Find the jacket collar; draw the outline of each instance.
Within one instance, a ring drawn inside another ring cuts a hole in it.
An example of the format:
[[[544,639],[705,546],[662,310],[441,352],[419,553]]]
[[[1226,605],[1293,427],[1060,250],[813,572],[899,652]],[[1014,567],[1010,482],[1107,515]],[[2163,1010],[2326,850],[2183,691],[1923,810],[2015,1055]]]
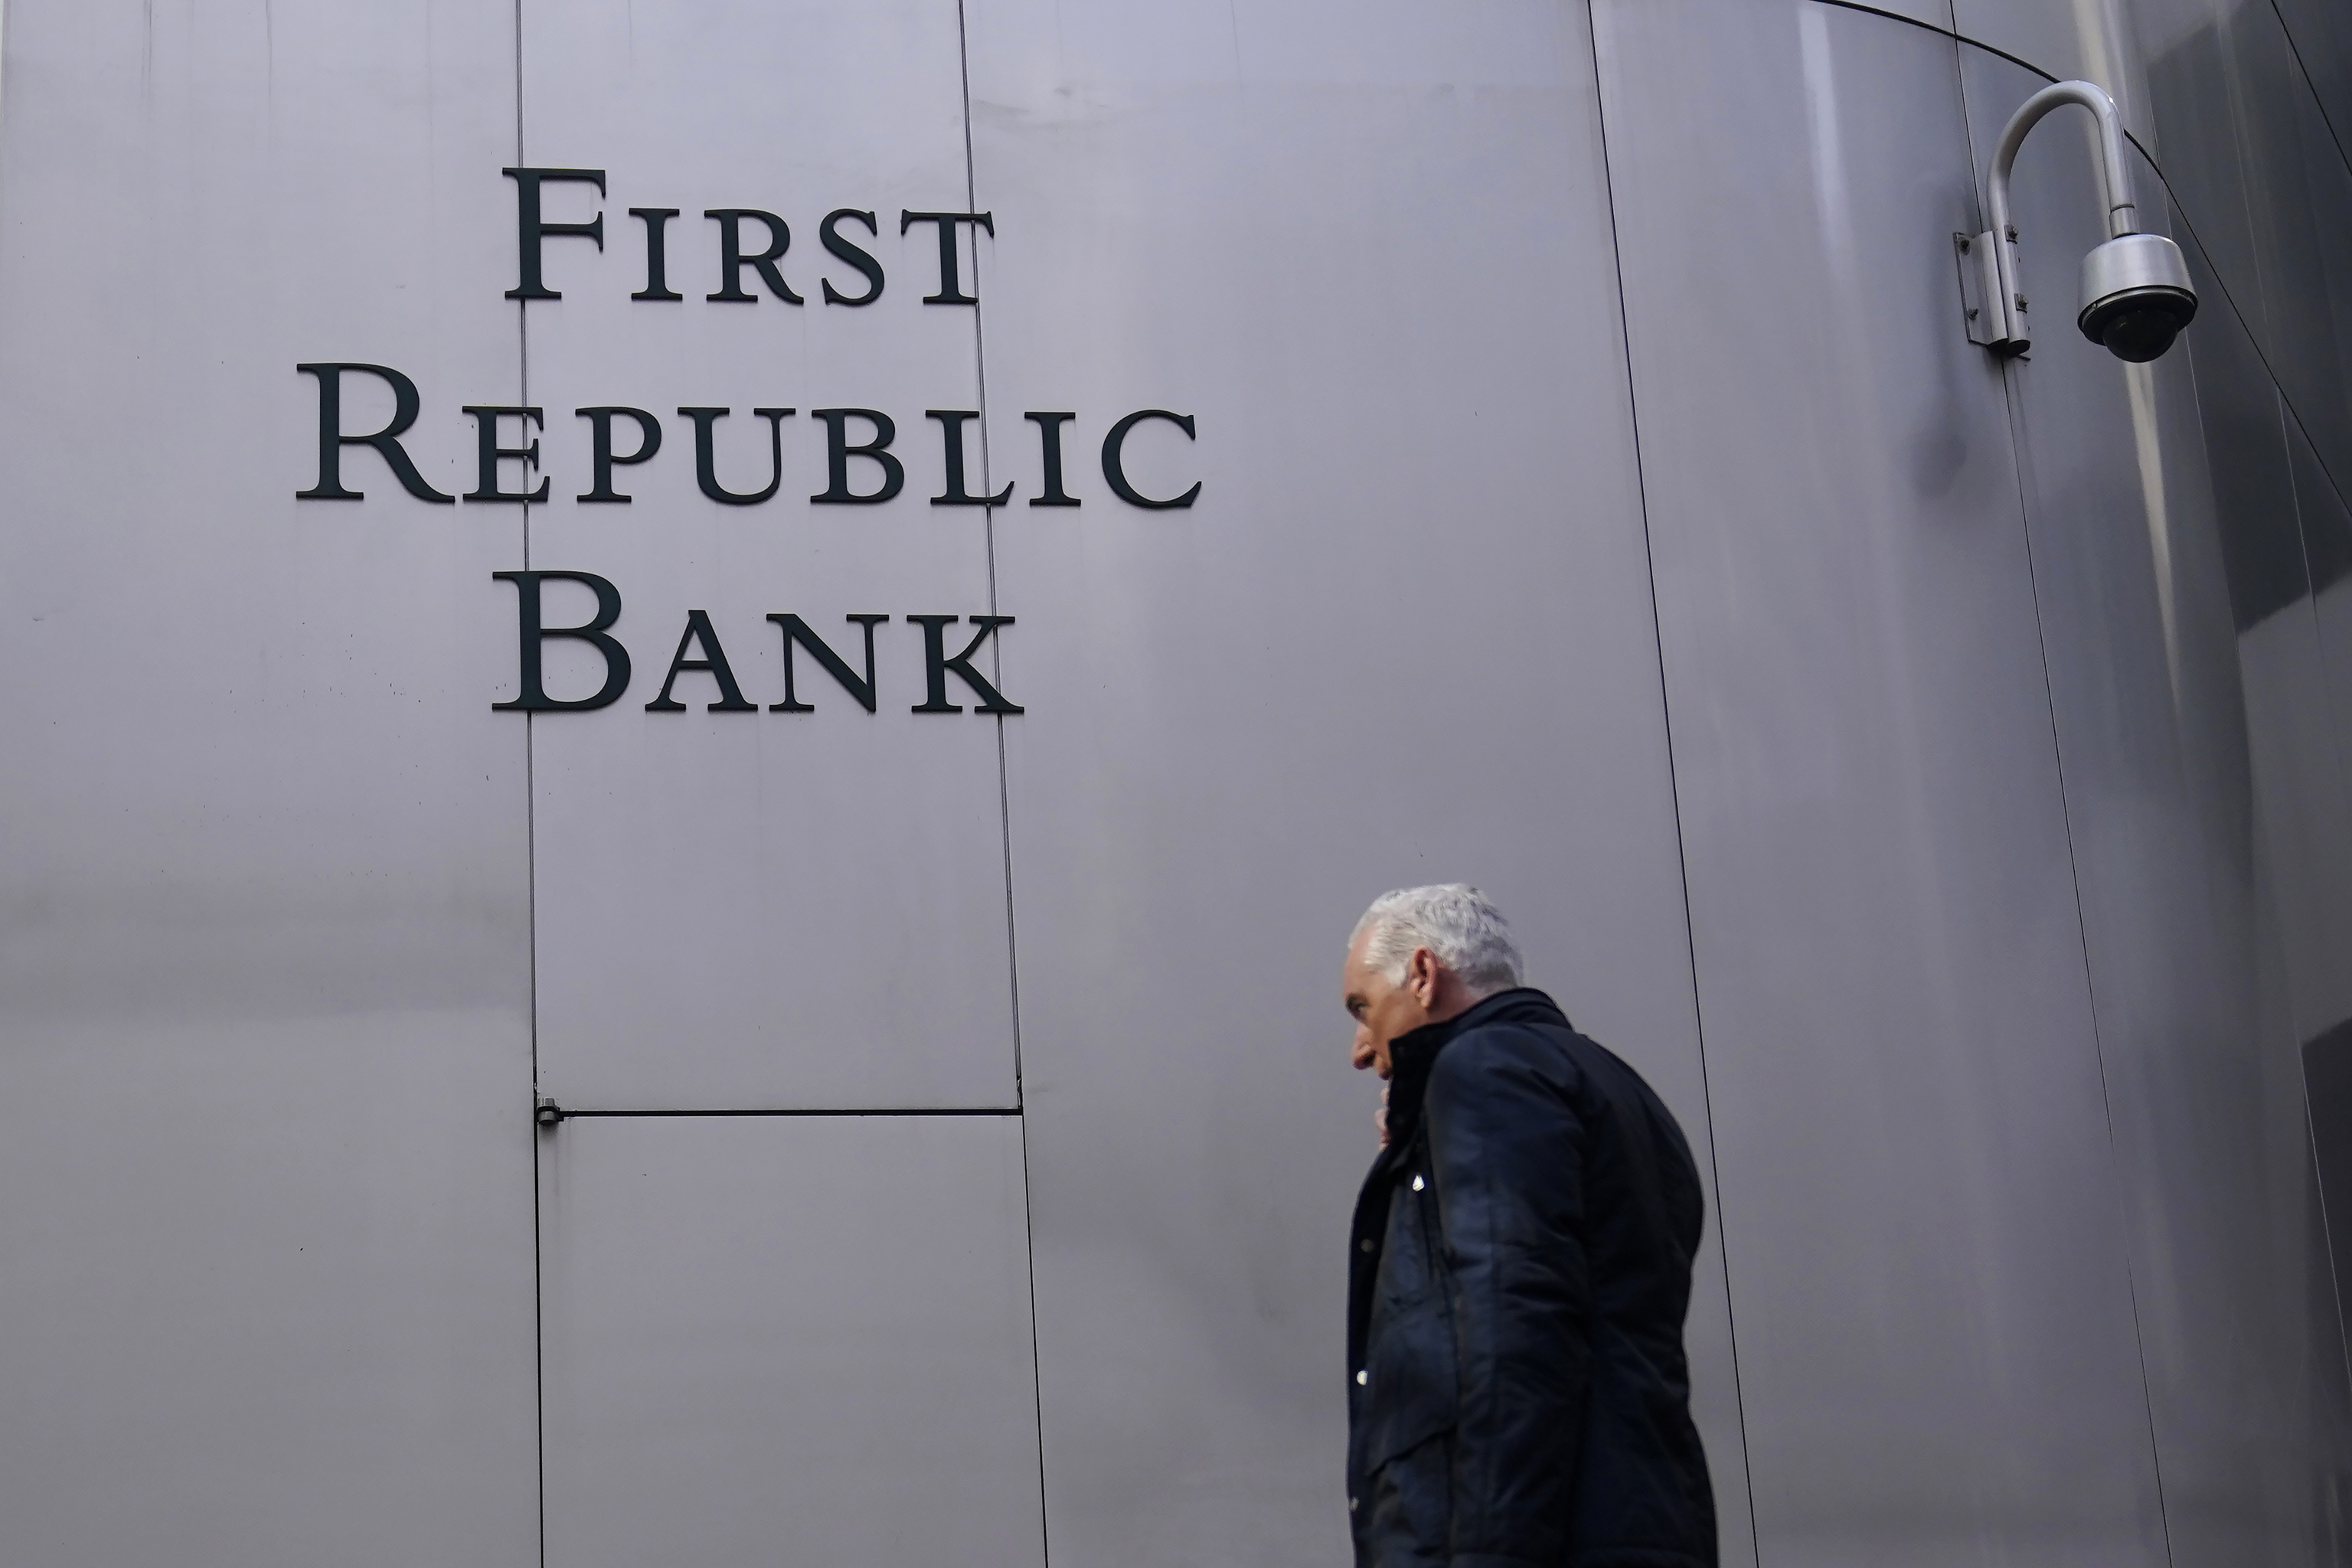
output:
[[[1561,1028],[1571,1027],[1567,1017],[1548,994],[1532,987],[1517,987],[1492,994],[1451,1018],[1424,1026],[1396,1037],[1391,1044],[1391,1072],[1387,1119],[1390,1150],[1403,1150],[1418,1131],[1429,1076],[1443,1047],[1468,1030],[1495,1023],[1538,1023]]]

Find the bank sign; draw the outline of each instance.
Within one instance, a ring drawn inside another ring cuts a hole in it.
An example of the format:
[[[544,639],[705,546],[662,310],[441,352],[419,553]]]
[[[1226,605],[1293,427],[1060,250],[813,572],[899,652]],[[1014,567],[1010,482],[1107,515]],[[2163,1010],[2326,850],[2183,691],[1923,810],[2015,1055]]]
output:
[[[709,500],[739,509],[769,505],[788,493],[783,422],[804,417],[822,428],[822,487],[806,494],[809,506],[882,506],[900,498],[908,475],[899,443],[904,415],[870,407],[678,406],[670,417],[634,405],[602,404],[572,409],[587,437],[586,487],[570,498],[578,506],[634,504],[656,457],[691,439],[695,486]],[[425,396],[412,377],[391,364],[320,360],[295,367],[317,384],[316,480],[296,493],[301,500],[363,502],[373,479],[351,447],[367,448],[410,498],[431,504],[553,505],[556,476],[541,465],[543,406],[461,404],[457,413],[475,421],[476,485],[457,496],[430,484],[403,443],[425,411]],[[616,631],[624,605],[619,585],[591,571],[543,568],[493,573],[513,586],[518,626],[518,695],[493,709],[526,712],[593,710],[615,703],[630,686],[634,660]],[[600,168],[505,168],[516,192],[517,280],[503,297],[520,302],[563,299],[544,279],[550,240],[584,240],[604,251],[606,179]],[[752,207],[703,211],[717,289],[701,296],[711,303],[807,307],[808,296],[793,286],[792,228],[782,216]],[[906,614],[903,623],[920,629],[925,697],[916,713],[1022,713],[973,662],[1015,617],[993,614]],[[888,613],[851,613],[833,639],[793,611],[767,614],[783,641],[782,689],[768,711],[812,712],[794,659],[797,651],[869,712],[877,710],[876,626],[892,623]],[[877,212],[839,207],[819,222],[821,305],[862,310],[882,300],[889,284],[882,261],[858,239],[882,233]],[[761,704],[746,695],[709,613],[689,609],[659,690],[646,710],[685,712],[680,677],[706,677],[713,690],[709,711],[758,711]],[[901,210],[898,232],[935,231],[938,265],[923,306],[977,307],[976,283],[962,268],[961,246],[977,231],[995,234],[992,212]],[[979,488],[969,427],[981,410],[923,408],[940,444],[940,492],[929,498],[931,507],[991,508],[1014,504],[1017,482]],[[1127,472],[1126,444],[1139,426],[1162,424],[1195,439],[1191,415],[1144,407],[1113,418],[1097,449],[1102,485],[1121,504],[1157,511],[1192,507],[1202,485],[1155,497],[1139,489]],[[675,207],[629,206],[644,263],[630,300],[658,307],[687,300],[672,282]],[[1065,437],[1080,417],[1076,410],[1024,410],[1037,444],[1036,507],[1079,508]],[[544,650],[554,638],[583,644],[601,660],[604,680],[593,690],[561,696],[548,690]],[[391,394],[393,411],[379,429],[346,429],[345,388],[362,377]],[[593,616],[573,625],[548,626],[541,590],[550,580],[574,583],[594,596]],[[587,218],[555,222],[543,215],[549,185],[593,187],[597,209]]]

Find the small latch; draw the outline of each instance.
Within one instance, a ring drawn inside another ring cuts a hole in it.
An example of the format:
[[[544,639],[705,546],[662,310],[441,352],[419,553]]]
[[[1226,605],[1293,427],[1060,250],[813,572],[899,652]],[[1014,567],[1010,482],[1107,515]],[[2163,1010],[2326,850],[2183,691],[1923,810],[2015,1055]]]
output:
[[[537,1102],[535,1119],[538,1125],[544,1128],[551,1128],[565,1120],[565,1114],[557,1103],[551,1098],[540,1097]]]

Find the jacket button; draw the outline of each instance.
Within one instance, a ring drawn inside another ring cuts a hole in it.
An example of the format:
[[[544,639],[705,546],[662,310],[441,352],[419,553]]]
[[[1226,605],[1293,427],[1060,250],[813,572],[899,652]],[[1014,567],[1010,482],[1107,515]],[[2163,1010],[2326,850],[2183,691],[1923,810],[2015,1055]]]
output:
[[[1375,1249],[1375,1243],[1371,1238],[1366,1237],[1360,1240],[1360,1250],[1366,1254],[1371,1254]]]
[[[1357,1371],[1354,1381],[1360,1385],[1368,1385],[1368,1369]]]
[[[1423,1190],[1425,1184],[1423,1177],[1417,1173],[1413,1178],[1411,1185],[1412,1190],[1416,1192]]]

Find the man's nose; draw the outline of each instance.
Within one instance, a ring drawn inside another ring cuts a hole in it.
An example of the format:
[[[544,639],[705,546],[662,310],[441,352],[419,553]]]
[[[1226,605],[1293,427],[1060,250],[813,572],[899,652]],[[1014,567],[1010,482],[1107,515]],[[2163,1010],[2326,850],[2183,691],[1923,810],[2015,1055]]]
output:
[[[1372,1066],[1374,1059],[1373,1043],[1368,1031],[1359,1029],[1351,1044],[1351,1065],[1359,1071]]]

